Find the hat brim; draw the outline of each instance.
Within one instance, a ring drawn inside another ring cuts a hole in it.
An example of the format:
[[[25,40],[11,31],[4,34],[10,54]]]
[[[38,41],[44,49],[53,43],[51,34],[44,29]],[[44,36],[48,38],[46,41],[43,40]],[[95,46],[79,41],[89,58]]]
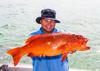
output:
[[[37,23],[40,24],[40,19],[41,21],[42,17],[37,17],[36,20]],[[60,21],[54,18],[50,18],[54,20],[55,20],[56,23],[60,23]]]

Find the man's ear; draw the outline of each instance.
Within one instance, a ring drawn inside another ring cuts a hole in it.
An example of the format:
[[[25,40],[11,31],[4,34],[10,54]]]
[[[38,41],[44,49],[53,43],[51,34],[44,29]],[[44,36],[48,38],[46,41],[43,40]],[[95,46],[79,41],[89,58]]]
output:
[[[40,25],[42,22],[42,20],[40,20]]]

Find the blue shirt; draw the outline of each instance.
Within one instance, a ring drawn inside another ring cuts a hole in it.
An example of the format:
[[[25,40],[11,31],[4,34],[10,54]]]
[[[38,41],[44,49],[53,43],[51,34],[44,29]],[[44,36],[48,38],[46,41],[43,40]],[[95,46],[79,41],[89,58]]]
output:
[[[32,57],[33,71],[68,71],[69,69],[67,57],[66,60],[63,62],[61,61],[62,57],[61,55],[57,55],[59,56],[46,57],[48,56],[44,57]],[[40,34],[44,34],[44,33],[41,27],[38,31],[34,32],[31,33],[30,36]],[[52,33],[56,32],[60,32],[55,28],[52,32]]]

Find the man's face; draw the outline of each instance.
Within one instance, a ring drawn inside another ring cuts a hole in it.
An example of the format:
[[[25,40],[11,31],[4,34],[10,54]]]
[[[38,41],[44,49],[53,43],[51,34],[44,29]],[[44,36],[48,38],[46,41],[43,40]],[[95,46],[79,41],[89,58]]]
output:
[[[48,32],[52,31],[55,27],[55,23],[56,24],[54,20],[45,18],[41,20],[41,22],[42,28]]]

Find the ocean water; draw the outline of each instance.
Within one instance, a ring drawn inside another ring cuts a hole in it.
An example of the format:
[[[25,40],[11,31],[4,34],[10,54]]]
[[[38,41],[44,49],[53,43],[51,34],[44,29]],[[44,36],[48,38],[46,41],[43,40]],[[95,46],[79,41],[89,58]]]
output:
[[[0,3],[0,51],[0,63],[9,63],[10,58],[11,59],[6,53],[7,50],[14,47],[23,45],[26,38],[27,39],[29,37],[29,33],[36,30],[41,26],[35,22],[36,17],[41,16],[40,13],[41,10],[46,8],[50,8],[56,10],[57,14],[57,16],[56,18],[62,22],[59,24],[57,24],[56,28],[60,29],[62,32],[79,34],[83,35],[89,39],[88,45],[91,47],[91,50],[88,52],[81,54],[82,53],[77,53],[72,56],[69,57],[70,61],[70,63],[71,67],[78,68],[82,68],[91,69],[95,71],[95,70],[100,68],[100,66],[98,66],[98,62],[100,64],[100,27],[100,1],[98,0],[86,0],[88,1],[80,0],[54,0],[56,1],[50,0],[43,0],[45,1],[37,0],[16,0],[1,0]],[[22,60],[23,63],[27,63],[27,61],[24,61],[28,58]],[[73,61],[78,59],[79,61],[80,62],[76,61]],[[29,62],[30,64],[31,62],[31,58]],[[84,66],[81,64],[85,64]],[[83,62],[83,63],[81,62],[82,60]]]

